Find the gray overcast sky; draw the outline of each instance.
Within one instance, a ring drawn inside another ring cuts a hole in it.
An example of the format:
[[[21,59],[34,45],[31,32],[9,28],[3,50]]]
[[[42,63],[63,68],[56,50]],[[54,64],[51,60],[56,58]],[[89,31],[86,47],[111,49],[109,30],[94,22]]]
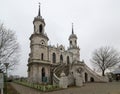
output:
[[[38,12],[38,2],[41,2],[41,12],[42,16],[45,20],[46,24],[45,30],[50,40],[49,43],[51,43],[51,45],[56,45],[57,43],[65,45],[66,49],[68,46],[68,38],[71,33],[71,24],[73,21],[74,25],[74,32],[77,34],[78,38],[78,44],[81,49],[80,53],[81,55],[81,60],[84,59],[87,65],[90,66],[90,60],[92,53],[95,49],[100,47],[103,46],[112,46],[119,50],[120,52],[120,4],[120,0],[0,0],[0,21],[4,23],[6,27],[11,29],[15,31],[22,50],[21,55],[21,60],[19,65],[14,72],[14,74],[17,74],[23,76],[27,76],[27,67],[30,41],[29,40],[30,35],[33,33],[33,24],[32,22],[35,16],[37,16]]]

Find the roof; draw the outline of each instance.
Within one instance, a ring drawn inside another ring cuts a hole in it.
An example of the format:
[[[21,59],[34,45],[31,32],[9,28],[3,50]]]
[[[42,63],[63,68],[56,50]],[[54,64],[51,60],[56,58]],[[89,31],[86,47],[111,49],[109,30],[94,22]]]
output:
[[[73,23],[72,24],[72,33],[69,38],[69,40],[73,38],[74,38],[78,39],[77,38],[76,34],[74,34]]]
[[[76,34],[71,34],[69,38],[69,39],[76,38],[77,40],[77,38]]]

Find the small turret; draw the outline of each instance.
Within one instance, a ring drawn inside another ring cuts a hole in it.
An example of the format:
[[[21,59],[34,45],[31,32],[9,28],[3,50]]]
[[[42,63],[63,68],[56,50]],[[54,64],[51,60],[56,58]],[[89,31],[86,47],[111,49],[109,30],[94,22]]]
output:
[[[45,22],[41,15],[40,7],[40,3],[39,6],[38,15],[34,18],[33,22],[34,26],[34,33],[40,34],[44,34],[45,29],[44,31],[45,23]]]
[[[69,42],[70,48],[76,48],[77,46],[77,37],[75,33],[74,35],[73,23],[72,24],[72,33],[69,37]]]
[[[75,33],[74,35],[74,31],[73,24],[72,22],[72,33],[69,37],[69,46],[68,51],[72,52],[73,54],[73,61],[76,61],[74,60],[79,61],[80,59],[80,55],[79,51],[80,51],[79,47],[77,45],[77,37]]]

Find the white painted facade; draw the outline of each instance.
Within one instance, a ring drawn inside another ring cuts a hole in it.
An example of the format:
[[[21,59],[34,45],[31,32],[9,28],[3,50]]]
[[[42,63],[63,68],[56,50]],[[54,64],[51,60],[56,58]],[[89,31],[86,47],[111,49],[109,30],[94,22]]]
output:
[[[47,83],[51,83],[55,82],[56,79],[56,83],[58,79],[56,75],[63,71],[66,73],[68,70],[68,80],[71,79],[70,81],[73,81],[73,79],[69,78],[71,74],[72,74],[75,79],[74,73],[75,75],[77,71],[80,68],[82,68],[82,72],[83,82],[85,82],[85,79],[87,79],[89,82],[91,77],[95,79],[92,80],[94,80],[98,79],[93,77],[95,76],[90,74],[93,74],[95,74],[87,70],[87,66],[85,69],[85,63],[80,61],[80,49],[78,45],[77,44],[77,37],[75,33],[74,35],[73,25],[72,28],[72,33],[69,37],[68,43],[69,41],[69,45],[68,49],[64,49],[66,48],[62,45],[57,45],[57,47],[49,45],[48,44],[49,39],[46,33],[45,32],[45,22],[40,13],[40,7],[39,9],[38,16],[34,18],[33,24],[34,26],[34,31],[30,38],[30,51],[28,63],[28,81],[35,83],[42,83],[46,82]],[[86,72],[88,77],[89,76],[89,77],[85,78],[84,80],[85,74]],[[65,70],[65,66],[69,68],[68,69],[66,68]],[[79,81],[78,77],[77,80],[78,81]],[[69,80],[68,83],[70,83]],[[92,75],[90,76],[88,75]]]

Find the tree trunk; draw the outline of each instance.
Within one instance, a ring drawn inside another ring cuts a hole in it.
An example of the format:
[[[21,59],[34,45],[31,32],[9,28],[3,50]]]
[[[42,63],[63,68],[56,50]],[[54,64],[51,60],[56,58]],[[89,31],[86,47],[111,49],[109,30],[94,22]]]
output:
[[[105,76],[105,70],[102,70],[102,76]]]

